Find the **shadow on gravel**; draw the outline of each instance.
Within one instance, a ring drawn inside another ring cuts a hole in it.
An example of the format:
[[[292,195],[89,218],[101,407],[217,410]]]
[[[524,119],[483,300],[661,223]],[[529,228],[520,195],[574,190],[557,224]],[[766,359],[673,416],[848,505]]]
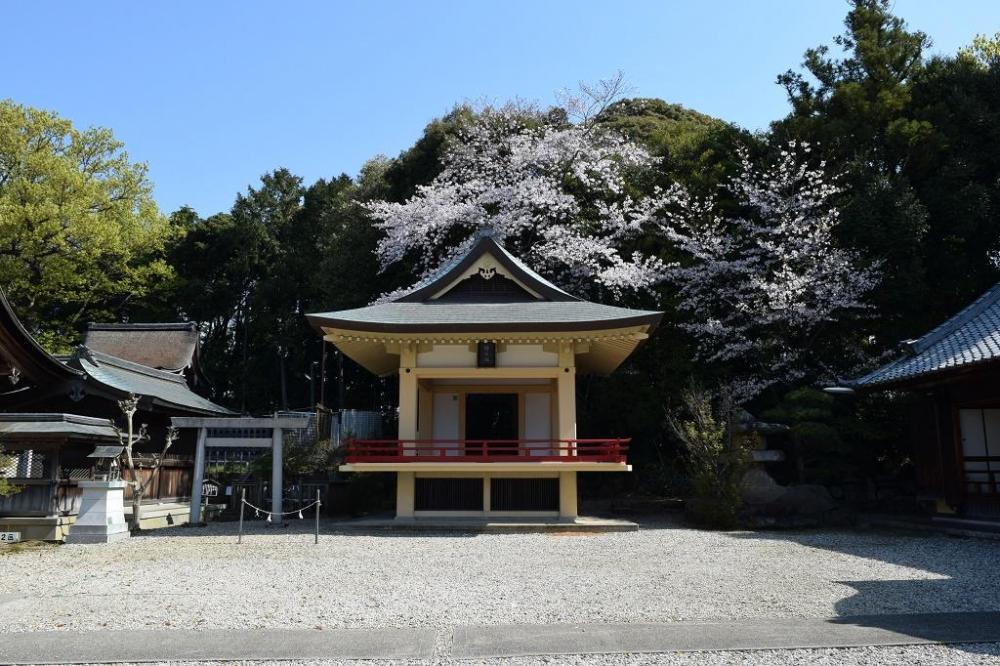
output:
[[[970,643],[981,642],[1000,642],[1000,554],[1000,541],[880,530],[812,530],[806,531],[740,533],[732,535],[738,539],[794,542],[806,547],[827,550],[859,558],[873,560],[903,568],[900,574],[915,576],[892,579],[837,580],[833,582],[851,587],[856,593],[834,605],[840,623],[884,629],[933,642],[968,643],[956,647],[972,653],[992,654]],[[789,585],[794,588],[795,580],[790,580]]]

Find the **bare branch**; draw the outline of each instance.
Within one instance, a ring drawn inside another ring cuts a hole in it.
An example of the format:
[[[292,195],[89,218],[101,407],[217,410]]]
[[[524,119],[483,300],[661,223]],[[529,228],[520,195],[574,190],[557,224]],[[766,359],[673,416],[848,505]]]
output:
[[[579,82],[576,92],[565,89],[557,94],[557,99],[570,118],[583,125],[588,125],[598,116],[611,105],[634,90],[627,82],[623,71],[619,70],[612,77],[599,80],[595,83]]]

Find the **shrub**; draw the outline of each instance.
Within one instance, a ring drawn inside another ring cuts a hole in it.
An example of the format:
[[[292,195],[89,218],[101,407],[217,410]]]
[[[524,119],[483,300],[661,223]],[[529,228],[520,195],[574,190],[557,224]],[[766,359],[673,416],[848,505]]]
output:
[[[737,526],[742,494],[742,481],[751,461],[750,446],[746,441],[731,437],[732,406],[726,398],[715,399],[706,391],[691,388],[682,395],[682,408],[680,412],[668,411],[668,425],[685,447],[687,468],[693,496],[687,504],[688,514],[697,524],[714,529],[731,529]]]
[[[9,479],[3,476],[0,476],[0,497],[11,495],[19,491],[20,488],[10,483]],[[0,447],[0,470],[4,470],[14,464],[15,461],[13,457],[5,453],[2,447]]]

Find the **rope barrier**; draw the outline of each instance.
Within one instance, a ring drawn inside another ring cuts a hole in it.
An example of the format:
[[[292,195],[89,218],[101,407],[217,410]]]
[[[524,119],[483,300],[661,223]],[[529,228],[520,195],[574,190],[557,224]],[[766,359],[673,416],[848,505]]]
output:
[[[298,518],[303,519],[302,512],[316,506],[321,505],[320,501],[316,500],[307,505],[295,510],[278,513],[266,510],[256,506],[244,499],[241,502],[247,506],[255,510],[257,516],[259,517],[260,513],[264,513],[269,515],[279,515],[283,516],[286,515],[299,514]]]
[[[262,513],[266,514],[266,522],[271,523],[273,515],[283,516],[297,514],[299,519],[305,519],[302,512],[311,508],[315,507],[315,532],[314,543],[318,544],[319,538],[319,514],[322,503],[320,497],[320,492],[317,488],[316,495],[316,499],[308,505],[300,507],[294,510],[285,512],[273,512],[256,506],[249,502],[245,499],[246,491],[244,488],[241,494],[238,543],[242,543],[244,515],[244,507],[248,506],[254,510],[257,518]]]

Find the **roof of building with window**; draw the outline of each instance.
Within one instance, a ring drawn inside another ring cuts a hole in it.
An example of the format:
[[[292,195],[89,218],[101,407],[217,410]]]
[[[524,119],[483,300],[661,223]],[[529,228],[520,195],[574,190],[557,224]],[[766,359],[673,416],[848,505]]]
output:
[[[891,362],[859,378],[844,383],[861,388],[876,387],[888,387],[930,381],[958,372],[971,370],[1000,359],[1000,284],[997,284],[975,301],[955,315],[920,338],[902,342],[902,355]]]

